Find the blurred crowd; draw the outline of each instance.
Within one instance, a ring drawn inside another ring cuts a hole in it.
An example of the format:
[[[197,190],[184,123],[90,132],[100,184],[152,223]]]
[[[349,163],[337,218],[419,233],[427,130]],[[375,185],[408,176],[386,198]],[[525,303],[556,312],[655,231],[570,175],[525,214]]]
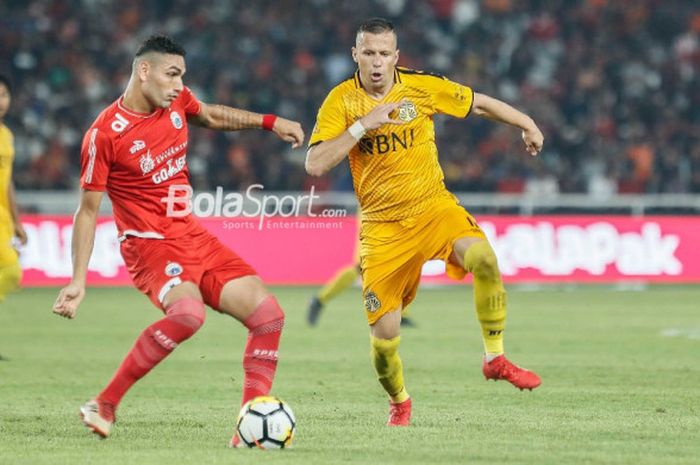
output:
[[[318,108],[329,90],[356,70],[350,56],[356,28],[364,18],[384,15],[397,25],[402,66],[437,72],[508,102],[532,115],[545,133],[545,149],[539,158],[531,158],[524,150],[518,131],[473,116],[465,121],[436,117],[438,145],[448,187],[456,191],[553,193],[581,191],[603,196],[616,192],[700,192],[700,3],[687,0],[286,0],[282,1],[176,0],[142,1],[134,0],[4,0],[0,4],[0,73],[9,74],[14,82],[14,100],[7,122],[16,135],[16,183],[20,189],[77,189],[81,136],[99,112],[119,96],[128,81],[133,54],[141,40],[155,32],[167,33],[182,43],[188,52],[186,82],[200,99],[300,119],[309,134]],[[292,151],[272,135],[254,131],[229,133],[192,129],[188,161],[195,188],[241,189],[260,182],[269,190],[305,189],[312,183],[319,189],[352,190],[349,173],[342,165],[321,180],[307,178],[303,170],[304,150]]]

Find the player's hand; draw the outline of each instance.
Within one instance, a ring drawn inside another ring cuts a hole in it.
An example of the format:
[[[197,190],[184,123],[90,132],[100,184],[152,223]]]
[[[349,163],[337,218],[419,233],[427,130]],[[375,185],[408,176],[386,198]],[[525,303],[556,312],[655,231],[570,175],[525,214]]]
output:
[[[77,309],[85,294],[85,290],[84,286],[80,286],[72,283],[60,290],[58,297],[53,307],[53,312],[58,315],[71,319],[75,317]]]
[[[389,115],[403,105],[406,102],[402,101],[401,102],[397,102],[379,105],[377,106],[365,116],[359,120],[363,126],[367,131],[376,129],[386,124],[393,124],[397,125],[404,124],[404,121],[393,119]]]
[[[273,132],[280,138],[286,142],[292,143],[292,148],[298,148],[303,144],[305,137],[302,127],[298,122],[285,119],[278,116],[274,123]]]
[[[19,222],[15,226],[15,235],[18,239],[20,244],[24,247],[26,245],[28,240],[26,232],[23,227]]]
[[[527,152],[532,156],[536,156],[542,149],[543,145],[544,137],[542,133],[537,126],[533,124],[533,126],[522,131],[522,138],[525,144]]]

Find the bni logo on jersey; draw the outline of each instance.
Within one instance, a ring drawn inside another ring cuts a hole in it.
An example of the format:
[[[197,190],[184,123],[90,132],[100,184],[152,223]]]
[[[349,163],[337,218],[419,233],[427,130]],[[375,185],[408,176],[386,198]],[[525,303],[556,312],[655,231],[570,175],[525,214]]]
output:
[[[170,118],[173,125],[176,129],[181,129],[183,126],[183,121],[181,117],[177,111],[172,111],[170,114]]]

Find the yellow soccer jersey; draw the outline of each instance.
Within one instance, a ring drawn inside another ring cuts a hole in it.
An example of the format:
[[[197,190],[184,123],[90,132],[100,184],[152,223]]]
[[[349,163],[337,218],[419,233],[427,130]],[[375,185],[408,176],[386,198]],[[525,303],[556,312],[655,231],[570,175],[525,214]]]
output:
[[[367,133],[349,153],[349,160],[355,191],[362,209],[363,221],[395,221],[417,216],[435,202],[451,195],[444,186],[442,169],[439,164],[434,131],[433,114],[441,113],[463,118],[470,113],[473,102],[473,90],[440,76],[398,67],[394,74],[394,84],[390,92],[380,101],[371,98],[361,86],[359,72],[333,89],[320,108],[309,146],[337,137],[358,119],[364,116],[377,105],[394,102],[407,101],[390,117],[404,121],[404,125],[387,125]]]
[[[11,131],[5,126],[0,123],[0,228],[2,228],[2,232],[9,233],[11,238],[14,230],[12,222],[12,218],[10,213],[8,193],[11,177],[14,154],[13,137]]]

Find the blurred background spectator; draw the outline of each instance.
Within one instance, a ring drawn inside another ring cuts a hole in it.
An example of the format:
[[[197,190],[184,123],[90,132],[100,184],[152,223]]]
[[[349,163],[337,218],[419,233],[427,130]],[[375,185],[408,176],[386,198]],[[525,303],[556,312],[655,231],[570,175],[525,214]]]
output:
[[[329,89],[356,69],[349,55],[358,23],[370,16],[386,16],[399,28],[400,65],[437,72],[507,101],[533,115],[546,136],[545,151],[535,160],[524,152],[517,132],[478,118],[461,121],[437,117],[438,144],[448,187],[456,191],[553,193],[582,192],[605,196],[615,192],[700,192],[700,4],[687,0],[405,0],[299,1],[162,0],[145,2],[134,0],[4,0],[0,5],[0,71],[13,77],[15,93],[8,123],[16,135],[18,188],[25,189],[74,189],[78,187],[80,138],[99,111],[119,96],[129,77],[132,56],[141,40],[155,31],[170,34],[188,49],[186,82],[203,101],[223,103],[300,120],[309,134],[318,108]],[[309,180],[303,171],[304,150],[292,152],[273,137],[258,132],[222,133],[192,128],[189,163],[195,188],[244,189],[257,181],[269,190],[306,188],[311,185],[341,190],[353,189],[347,170],[336,169],[323,180]]]

